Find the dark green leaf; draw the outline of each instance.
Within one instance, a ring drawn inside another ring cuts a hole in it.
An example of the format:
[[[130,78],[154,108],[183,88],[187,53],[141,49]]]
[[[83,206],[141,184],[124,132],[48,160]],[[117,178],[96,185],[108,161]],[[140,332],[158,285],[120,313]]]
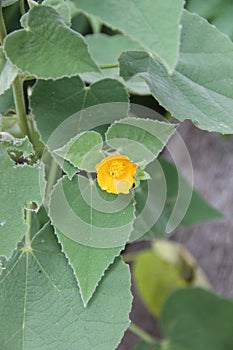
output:
[[[70,79],[66,78],[53,81],[39,81],[34,88],[32,94],[30,102],[32,112],[36,121],[38,130],[40,133],[42,141],[46,144],[51,151],[53,151],[63,146],[80,133],[86,131],[111,123],[126,116],[128,111],[128,95],[124,86],[116,80],[110,79],[104,79],[93,84],[88,88],[85,87],[83,82],[78,76]],[[54,153],[53,155],[63,170],[67,172],[63,159]],[[77,171],[75,170],[67,173],[71,176]]]
[[[178,290],[169,297],[162,312],[161,319],[161,325],[163,334],[169,341],[167,350],[179,350],[183,349],[192,350],[232,350],[233,318],[233,304],[232,300],[228,300],[220,297],[210,292],[196,288],[189,288],[191,289]]]
[[[167,226],[172,214],[178,219],[177,224],[181,224],[185,226],[191,226],[206,221],[214,219],[221,218],[223,215],[209,204],[194,190],[190,186],[184,178],[178,173],[177,169],[173,164],[160,157],[159,162],[154,162],[146,168],[151,177],[151,180],[143,181],[135,191],[136,209],[136,213],[137,217],[134,224],[134,230],[132,234],[132,240],[142,236],[147,233],[143,238],[152,238],[158,236],[165,236],[168,228]],[[180,195],[182,190],[182,195]]]

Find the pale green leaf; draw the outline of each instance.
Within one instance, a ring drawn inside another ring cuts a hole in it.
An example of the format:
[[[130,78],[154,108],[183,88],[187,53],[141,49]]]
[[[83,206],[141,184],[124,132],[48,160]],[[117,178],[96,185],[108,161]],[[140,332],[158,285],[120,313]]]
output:
[[[206,288],[210,288],[209,283],[204,273],[190,253],[182,246],[174,242],[166,240],[155,240],[151,249],[136,253],[135,257],[133,260],[133,276],[135,281],[135,285],[141,298],[151,313],[157,317],[158,317],[166,299],[174,290],[182,287],[193,286],[197,286]]]
[[[9,60],[6,60],[2,47],[0,47],[0,95],[2,95],[5,91],[9,89],[14,80],[17,75],[18,71],[16,67],[9,62]]]
[[[27,226],[24,220],[24,210],[25,204],[29,201],[33,201],[40,203],[41,200],[39,182],[39,170],[37,166],[32,167],[25,165],[15,165],[13,161],[9,157],[7,153],[7,149],[12,147],[17,148],[17,145],[8,143],[0,143],[0,153],[1,163],[0,170],[1,174],[0,179],[1,204],[0,217],[0,255],[3,255],[9,258],[20,240],[26,232]]]
[[[124,246],[113,248],[105,248],[101,249],[80,244],[69,238],[63,234],[57,228],[56,232],[59,242],[61,243],[62,249],[68,260],[73,270],[78,283],[82,300],[85,307],[89,301],[92,297],[97,287],[104,275],[106,270],[109,266],[114,261],[115,257],[119,255]]]
[[[227,134],[233,132],[233,101],[232,97],[233,93],[233,45],[230,39],[197,15],[189,13],[185,11],[182,18],[181,52],[179,61],[172,75],[168,74],[164,66],[157,60],[145,52],[133,52],[123,53],[120,58],[121,74],[126,80],[138,75],[144,78],[148,84],[152,93],[162,106],[164,106],[173,116],[182,121],[186,119],[192,119],[197,126],[205,130],[212,131],[216,131]]]
[[[94,71],[99,72],[98,68],[88,52],[86,43],[81,35],[73,31],[65,24],[60,16],[53,8],[45,6],[35,6],[29,12],[27,20],[27,28],[13,32],[5,38],[4,48],[7,58],[22,71],[42,79],[55,79],[66,76],[69,77],[84,72]]]
[[[0,113],[4,115],[13,105],[14,104],[13,100],[13,96],[12,89],[8,89],[3,95],[0,95]]]
[[[151,52],[161,59],[167,67],[169,71],[173,70],[177,62],[179,50],[180,28],[180,19],[182,12],[183,0],[149,0],[145,1],[135,0],[107,0],[99,2],[97,7],[95,0],[73,0],[77,7],[87,13],[95,16],[111,27],[120,31],[139,43],[143,47]]]
[[[60,14],[64,21],[68,26],[71,26],[71,18],[70,9],[68,1],[64,0],[44,0],[42,4],[42,5],[49,6],[53,8]]]
[[[91,54],[95,61],[99,66],[106,66],[114,64],[117,64],[117,60],[121,52],[128,50],[142,50],[139,44],[133,41],[126,36],[122,35],[117,35],[111,36],[101,33],[90,35],[85,37],[87,43]],[[111,77],[119,80],[133,93],[143,95],[149,95],[150,91],[148,86],[141,78],[137,78],[132,81],[124,81],[119,75],[119,68],[107,68],[101,70],[101,74],[93,72],[87,73],[83,73],[82,76],[84,80],[90,83],[95,82],[103,77]]]
[[[138,253],[134,260],[133,265],[133,275],[136,287],[139,294],[141,298],[149,310],[153,315],[158,316],[166,298],[169,294],[177,288],[183,287],[187,285],[187,282],[182,275],[181,266],[177,265],[177,266],[167,263],[169,262],[164,261],[152,250],[148,250]]]
[[[120,154],[128,156],[133,162],[147,164],[157,157],[164,147],[168,140],[175,131],[177,125],[150,119],[130,117],[132,118],[125,118],[116,122],[110,126],[106,134],[106,142],[112,147],[116,149]]]
[[[101,161],[104,157],[104,153],[102,151],[103,144],[103,140],[100,134],[94,131],[87,131],[89,132],[84,132],[78,135],[72,139],[65,145],[61,148],[54,152],[68,161],[73,165],[81,170],[85,170],[89,172],[95,172],[95,165]]]
[[[93,84],[87,88],[79,77],[69,78],[65,78],[54,81],[39,81],[34,88],[30,100],[30,106],[36,122],[42,140],[48,147],[51,152],[63,146],[79,133],[103,126],[126,116],[128,111],[128,95],[125,88],[122,83],[112,79],[104,79]],[[63,170],[67,172],[63,159],[54,153],[53,155]],[[71,178],[76,171],[71,169],[68,173]]]
[[[165,349],[172,350],[178,350],[182,349],[193,350],[217,350],[221,349],[228,350],[232,350],[233,318],[233,304],[232,300],[225,299],[210,292],[197,288],[189,288],[184,290],[178,290],[169,297],[163,309],[160,321],[163,335],[168,339],[168,345]]]
[[[4,262],[4,270],[0,277],[0,313],[5,322],[1,323],[0,334],[0,348],[6,350],[30,350],[34,349],[47,350],[67,349],[74,350],[80,349],[85,350],[104,350],[115,349],[129,324],[128,315],[131,307],[130,276],[128,267],[119,259],[114,263],[106,274],[91,302],[85,309],[83,305],[73,273],[56,240],[52,228],[49,223],[34,235],[31,250],[25,249],[22,242],[9,262]]]
[[[2,6],[5,7],[9,6],[13,4],[19,0],[2,0]]]
[[[105,191],[100,190],[95,181],[90,181],[86,178],[82,176],[77,175],[70,181],[67,177],[63,177],[55,186],[51,196],[51,201],[49,205],[49,214],[55,227],[61,231],[67,237],[81,244],[92,247],[99,248],[109,248],[118,247],[124,245],[128,239],[132,228],[134,217],[134,207],[132,194],[124,195],[125,194],[116,195],[110,194]]]

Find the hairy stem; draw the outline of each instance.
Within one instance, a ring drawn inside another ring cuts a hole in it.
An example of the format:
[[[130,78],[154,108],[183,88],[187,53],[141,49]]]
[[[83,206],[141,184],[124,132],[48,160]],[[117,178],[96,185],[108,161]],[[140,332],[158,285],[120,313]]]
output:
[[[18,75],[15,80],[13,84],[13,89],[14,99],[17,117],[20,130],[23,135],[27,135],[30,141],[32,142],[29,128],[26,113],[25,103],[23,89],[23,81],[19,75]]]
[[[2,0],[0,0],[0,44],[2,44],[4,39],[7,34],[7,33],[4,20],[2,9]]]
[[[158,344],[159,341],[146,332],[142,329],[138,327],[138,326],[131,322],[130,327],[129,325],[129,330],[135,334],[147,343],[150,344]]]

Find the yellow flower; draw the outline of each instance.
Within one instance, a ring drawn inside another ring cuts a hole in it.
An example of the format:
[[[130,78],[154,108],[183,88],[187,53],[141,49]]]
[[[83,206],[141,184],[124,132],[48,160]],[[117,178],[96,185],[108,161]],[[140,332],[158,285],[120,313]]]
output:
[[[136,173],[136,164],[131,163],[130,159],[126,156],[123,156],[119,154],[115,154],[108,156],[96,165],[97,177],[97,181],[101,189],[105,190],[110,193],[118,194],[121,193],[128,194],[130,190],[135,182],[135,180],[133,177]]]

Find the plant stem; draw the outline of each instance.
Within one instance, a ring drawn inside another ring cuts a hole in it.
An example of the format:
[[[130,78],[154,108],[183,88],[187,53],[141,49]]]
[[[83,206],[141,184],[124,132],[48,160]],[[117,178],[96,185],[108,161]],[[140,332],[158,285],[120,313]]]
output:
[[[52,158],[51,157],[51,161],[49,169],[48,179],[46,187],[45,200],[46,205],[49,201],[49,199],[50,193],[56,181],[58,173],[58,165],[54,159]]]
[[[99,66],[100,69],[104,69],[117,68],[119,67],[119,64],[118,63],[114,63],[112,64],[108,64]]]
[[[157,344],[158,342],[158,340],[153,337],[142,329],[138,327],[138,326],[131,322],[130,327],[129,325],[129,330],[138,336],[147,343],[150,344]]]
[[[18,75],[15,80],[13,84],[13,89],[14,99],[17,117],[18,117],[18,122],[20,129],[20,130],[23,135],[27,135],[30,141],[32,141],[31,138],[30,132],[27,120],[25,104],[23,89],[23,81],[19,75]]]
[[[20,0],[19,3],[21,15],[24,15],[26,11],[25,12],[25,7],[24,0]]]
[[[2,44],[4,39],[7,34],[7,33],[4,20],[3,16],[2,7],[2,0],[0,0],[0,44]]]
[[[26,222],[28,226],[28,228],[25,237],[25,249],[30,249],[31,245],[31,228],[32,212],[33,204],[29,202],[27,205],[26,212]]]

